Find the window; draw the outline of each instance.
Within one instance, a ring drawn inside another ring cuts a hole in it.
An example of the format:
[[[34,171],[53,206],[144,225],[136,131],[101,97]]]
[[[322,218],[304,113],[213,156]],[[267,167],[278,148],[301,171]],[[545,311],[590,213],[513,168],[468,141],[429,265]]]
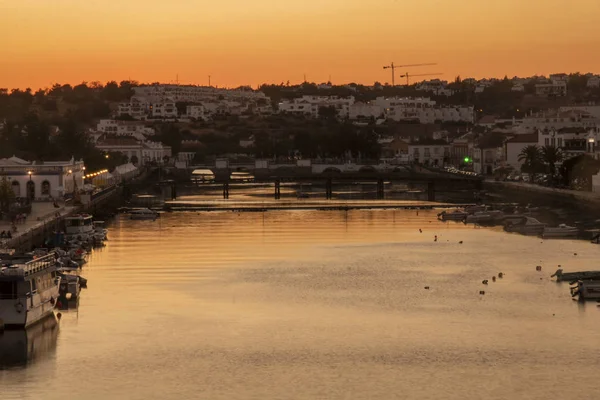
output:
[[[426,157],[430,157],[430,150],[429,148],[425,148],[424,151],[424,156]]]
[[[439,153],[439,149],[440,151],[439,147],[434,147],[433,150],[434,155],[438,155]]]
[[[419,153],[419,148],[414,148],[414,155],[418,157],[420,152]]]
[[[545,145],[548,146],[549,144],[549,138],[545,138]]]
[[[559,138],[557,139],[558,143],[558,147],[562,147],[563,145],[562,141],[564,140],[561,138]]]
[[[47,196],[51,195],[50,194],[50,183],[46,180],[42,182],[41,189],[41,194]]]

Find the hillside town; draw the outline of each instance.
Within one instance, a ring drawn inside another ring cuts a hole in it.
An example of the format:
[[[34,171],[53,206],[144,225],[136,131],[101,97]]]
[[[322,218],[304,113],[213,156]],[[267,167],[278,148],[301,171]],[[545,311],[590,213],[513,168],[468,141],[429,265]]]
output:
[[[454,83],[436,79],[405,86],[375,85],[369,86],[352,84],[337,86],[331,84],[263,85],[257,91],[247,86],[234,89],[174,84],[113,84],[100,118],[90,116],[70,134],[92,146],[96,163],[94,170],[108,169],[112,180],[121,171],[130,171],[149,165],[167,165],[180,168],[214,163],[218,159],[270,159],[274,161],[305,159],[327,160],[333,158],[350,162],[375,158],[390,164],[418,164],[428,167],[466,171],[499,179],[529,180],[541,175],[546,182],[558,183],[553,177],[566,160],[600,160],[600,102],[594,101],[600,94],[600,75],[556,74],[546,77],[490,79],[455,79]],[[83,103],[85,95],[92,96],[99,91],[108,92],[110,82],[106,87],[95,89],[84,84],[72,88],[58,85],[49,90],[37,92],[30,103],[33,110],[38,98],[44,110],[48,102],[56,103],[80,93],[71,103]],[[78,169],[72,160],[94,158],[88,154],[64,154],[62,163],[62,178],[50,183],[39,182],[39,194],[50,194],[48,186],[69,190],[69,179],[64,177],[66,171]],[[4,146],[3,166],[29,168],[36,163],[39,168],[57,160],[41,160],[39,155],[8,153],[9,146]],[[13,120],[5,111],[0,128],[4,140],[9,142],[10,129],[19,129],[26,136],[30,127]],[[66,128],[48,123],[50,142],[64,134]],[[25,96],[28,92],[3,90],[0,99]],[[29,184],[23,181],[18,186],[24,188]]]

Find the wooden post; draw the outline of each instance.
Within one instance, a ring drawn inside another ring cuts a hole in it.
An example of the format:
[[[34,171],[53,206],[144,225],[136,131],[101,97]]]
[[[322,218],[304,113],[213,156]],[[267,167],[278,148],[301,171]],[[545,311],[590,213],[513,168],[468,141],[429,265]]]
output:
[[[280,181],[281,180],[277,179],[275,181],[275,190],[274,197],[277,201],[278,200],[281,198],[280,191]]]
[[[428,201],[433,202],[435,201],[435,182],[432,180],[430,180],[429,182],[428,180],[427,187]]]
[[[377,199],[383,199],[385,198],[384,183],[383,179],[379,178],[377,182]]]
[[[328,178],[326,182],[326,199],[332,199],[332,179],[330,178]]]
[[[227,182],[226,181],[223,185],[223,197],[224,199],[228,199],[229,197],[229,183]]]

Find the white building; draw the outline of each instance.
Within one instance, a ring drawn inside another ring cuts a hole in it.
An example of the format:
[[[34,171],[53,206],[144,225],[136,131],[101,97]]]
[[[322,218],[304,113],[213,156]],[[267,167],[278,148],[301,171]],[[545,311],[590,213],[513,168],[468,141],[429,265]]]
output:
[[[353,120],[359,119],[378,118],[384,116],[384,110],[383,106],[376,104],[370,103],[356,102],[349,107],[349,118]]]
[[[408,154],[410,162],[421,164],[436,166],[442,166],[450,161],[450,151],[451,145],[443,140],[438,140],[426,139],[417,142],[413,142],[408,145]]]
[[[159,142],[146,141],[142,143],[142,165],[149,162],[166,163],[166,161],[172,157],[172,151],[171,147]]]
[[[437,107],[436,102],[426,98],[389,98],[379,97],[375,100],[375,104],[381,106],[384,110],[385,117],[397,121],[418,121],[421,123],[430,123],[453,121],[457,122],[461,121],[466,122],[473,123],[474,119],[474,106]]]
[[[119,152],[127,156],[130,162],[137,165],[141,165],[143,162],[143,153],[142,155],[143,147],[142,142],[132,137],[108,135],[103,135],[96,143],[96,148],[106,153],[115,152]]]
[[[143,141],[146,136],[151,136],[155,134],[154,128],[146,126],[142,123],[134,121],[126,121],[107,119],[101,119],[96,126],[96,132],[103,134],[109,134],[123,136],[131,136]]]
[[[587,87],[590,88],[599,88],[600,86],[600,76],[593,76],[589,78],[587,82]]]
[[[519,161],[519,156],[524,148],[531,145],[538,145],[538,132],[530,134],[525,134],[517,135],[513,137],[508,139],[504,144],[504,155],[505,165],[513,167],[515,171],[520,171],[523,163],[522,161]]]
[[[145,120],[149,112],[148,108],[148,104],[146,102],[136,98],[132,98],[129,102],[124,102],[119,104],[118,107],[117,115],[128,115],[135,119],[140,120]]]
[[[294,114],[309,115],[307,116],[318,117],[320,108],[325,107],[333,107],[336,111],[338,118],[349,118],[350,108],[354,103],[356,99],[352,96],[347,97],[329,96],[312,96],[306,95],[299,98],[284,100],[279,103],[279,112]]]
[[[31,200],[46,199],[51,197],[57,198],[65,194],[73,193],[75,187],[82,188],[84,183],[83,179],[85,172],[85,167],[83,161],[75,161],[73,158],[68,161],[44,162],[31,162],[14,157],[4,159],[0,159],[0,179],[7,179],[10,183],[16,197],[27,198]]]
[[[540,96],[544,96],[549,97],[547,96],[561,97],[567,95],[567,83],[563,81],[557,81],[559,80],[548,83],[539,83],[535,85],[535,89],[536,95]]]
[[[587,129],[600,127],[600,119],[594,116],[587,111],[574,109],[570,110],[566,107],[564,111],[548,111],[528,116],[524,118],[518,127],[521,132],[528,133],[532,133],[538,130],[558,130],[564,128],[585,128]]]
[[[167,99],[177,102],[201,102],[213,100],[248,101],[260,101],[269,103],[270,99],[262,92],[253,90],[250,88],[228,89],[203,86],[187,85],[159,84],[154,85],[144,85],[133,88],[135,98],[144,98],[160,102]]]
[[[170,100],[165,100],[161,102],[148,103],[148,106],[151,118],[173,119],[178,117],[178,112],[175,101]]]
[[[188,118],[192,118],[197,120],[208,121],[213,114],[202,104],[195,104],[193,105],[188,105],[186,108],[186,114]]]
[[[538,147],[549,146],[553,146],[561,149],[565,159],[587,153],[596,153],[596,143],[600,143],[600,131],[597,129],[571,128],[564,128],[557,130],[544,130],[539,132],[538,137]]]
[[[560,113],[566,113],[570,111],[577,113],[576,116],[581,115],[580,119],[583,118],[592,118],[596,119],[598,124],[600,124],[600,105],[584,105],[582,106],[568,106],[560,107],[559,110]]]
[[[511,89],[511,91],[516,92],[524,92],[525,90],[525,89],[524,85],[520,84],[515,84]]]

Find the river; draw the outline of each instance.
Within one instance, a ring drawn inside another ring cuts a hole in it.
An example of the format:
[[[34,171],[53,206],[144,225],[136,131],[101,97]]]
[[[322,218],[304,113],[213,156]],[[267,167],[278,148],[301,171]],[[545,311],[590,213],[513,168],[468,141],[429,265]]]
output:
[[[280,211],[260,213],[213,212],[209,213],[181,212],[162,215],[157,221],[132,221],[120,216],[110,226],[108,246],[93,252],[83,274],[89,281],[77,311],[63,312],[58,327],[47,329],[23,347],[13,346],[0,335],[0,391],[2,399],[400,399],[526,399],[599,398],[600,309],[595,303],[581,304],[571,300],[567,284],[558,284],[549,279],[559,263],[568,271],[596,268],[600,247],[587,242],[560,240],[548,241],[454,223],[437,222],[434,211],[382,210],[374,211]],[[490,280],[501,271],[504,279]]]

